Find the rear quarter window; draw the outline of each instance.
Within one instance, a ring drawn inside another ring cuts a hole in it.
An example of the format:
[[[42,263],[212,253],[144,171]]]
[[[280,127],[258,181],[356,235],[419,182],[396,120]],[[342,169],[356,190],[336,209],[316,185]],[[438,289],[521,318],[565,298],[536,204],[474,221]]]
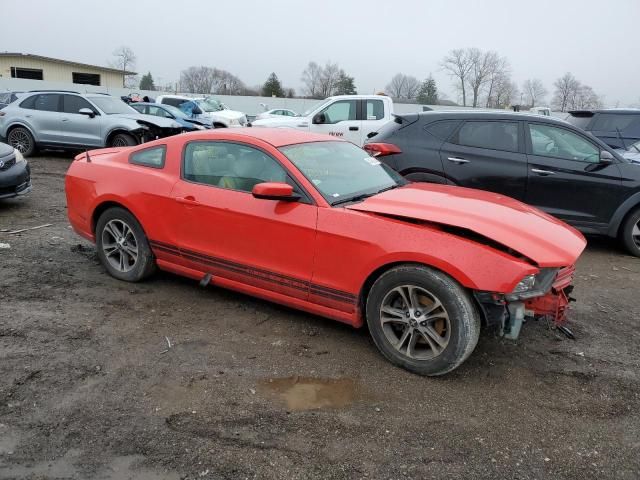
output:
[[[424,127],[425,131],[437,138],[444,141],[448,140],[451,136],[460,123],[460,121],[456,120],[444,120],[442,121],[438,121],[428,124]]]
[[[19,106],[22,108],[29,109],[35,109],[35,102],[37,95],[32,95],[21,102]]]
[[[166,153],[166,148],[163,144],[162,146],[152,147],[132,153],[129,158],[129,163],[137,165],[160,169],[164,168]]]

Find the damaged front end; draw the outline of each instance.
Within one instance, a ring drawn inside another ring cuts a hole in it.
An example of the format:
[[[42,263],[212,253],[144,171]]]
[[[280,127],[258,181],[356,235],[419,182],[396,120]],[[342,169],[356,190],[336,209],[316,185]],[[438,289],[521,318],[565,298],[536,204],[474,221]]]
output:
[[[132,133],[138,138],[140,143],[144,143],[150,141],[175,135],[183,132],[183,129],[178,125],[175,127],[163,127],[144,120],[135,120],[141,127]]]
[[[475,292],[475,297],[489,326],[499,326],[501,336],[514,340],[518,338],[523,323],[529,318],[537,319],[544,318],[554,322],[555,326],[566,334],[571,334],[563,325],[566,321],[569,304],[573,299],[569,296],[573,289],[572,282],[576,268],[572,266],[560,269],[554,268],[543,268],[537,275],[529,275],[520,281],[512,292],[508,294],[503,294],[488,292]]]

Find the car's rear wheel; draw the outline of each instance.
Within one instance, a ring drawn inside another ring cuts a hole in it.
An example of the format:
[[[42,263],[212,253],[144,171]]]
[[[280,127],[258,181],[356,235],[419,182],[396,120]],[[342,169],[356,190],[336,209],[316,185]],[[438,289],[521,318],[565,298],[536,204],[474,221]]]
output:
[[[386,358],[396,365],[418,374],[432,376],[442,375],[456,368],[471,354],[477,343],[480,330],[480,316],[467,291],[449,276],[427,267],[416,265],[406,265],[391,269],[379,277],[370,290],[366,304],[367,322],[375,344]]]
[[[134,282],[142,280],[150,275],[155,270],[155,261],[146,236],[140,224],[130,212],[121,208],[115,207],[107,210],[100,216],[96,225],[96,241],[99,259],[111,276],[125,281]]]
[[[109,146],[114,147],[123,147],[134,146],[138,143],[132,135],[124,133],[118,133],[112,137],[111,141]]]
[[[23,127],[15,127],[8,133],[7,141],[13,148],[17,150],[25,157],[32,155],[36,151],[35,141],[29,130]]]
[[[621,239],[624,245],[631,254],[640,258],[640,208],[638,208],[629,214],[625,220],[621,230]]]

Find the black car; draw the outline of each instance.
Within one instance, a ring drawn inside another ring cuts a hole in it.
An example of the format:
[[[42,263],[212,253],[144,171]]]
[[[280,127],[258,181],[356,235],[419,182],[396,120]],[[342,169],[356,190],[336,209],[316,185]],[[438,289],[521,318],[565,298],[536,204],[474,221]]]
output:
[[[602,110],[588,110],[570,111],[566,120],[570,123],[590,133],[615,149],[627,149],[633,144],[640,140],[640,109],[604,109]]]
[[[640,165],[632,163],[614,151],[603,142],[566,122],[548,117],[526,114],[464,111],[460,112],[428,112],[398,116],[368,140],[363,148],[412,181],[422,181],[456,185],[492,191],[512,197],[537,207],[563,220],[584,232],[619,237],[633,255],[640,256]]]
[[[0,199],[8,198],[28,193],[31,189],[30,169],[28,164],[21,154],[8,145],[0,142]]]

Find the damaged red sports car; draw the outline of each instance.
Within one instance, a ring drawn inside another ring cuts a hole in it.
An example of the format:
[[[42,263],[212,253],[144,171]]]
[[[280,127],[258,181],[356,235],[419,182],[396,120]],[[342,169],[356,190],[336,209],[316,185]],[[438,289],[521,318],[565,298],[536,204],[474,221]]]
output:
[[[361,327],[366,321],[376,346],[390,362],[422,375],[442,375],[458,367],[475,349],[481,326],[496,325],[505,336],[516,338],[525,316],[550,315],[560,326],[565,319],[575,262],[586,245],[582,234],[558,220],[510,198],[482,191],[434,184],[409,183],[355,145],[335,138],[284,129],[224,129],[173,136],[135,147],[97,150],[77,156],[66,176],[69,221],[77,233],[97,244],[98,256],[110,275],[125,281],[140,281],[159,268],[209,284],[225,287]]]

